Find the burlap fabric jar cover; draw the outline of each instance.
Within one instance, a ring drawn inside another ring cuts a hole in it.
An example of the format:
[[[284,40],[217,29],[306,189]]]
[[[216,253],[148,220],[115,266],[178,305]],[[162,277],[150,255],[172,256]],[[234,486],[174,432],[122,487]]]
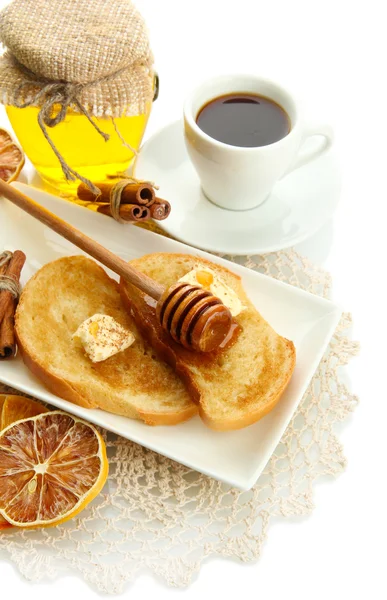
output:
[[[84,179],[69,165],[51,140],[50,130],[64,120],[68,109],[84,114],[102,137],[107,137],[93,118],[115,118],[141,114],[145,112],[153,97],[153,58],[144,21],[130,0],[30,0],[15,0],[0,13],[0,40],[7,49],[0,59],[0,99],[3,104],[21,108],[33,106],[39,108],[38,119],[41,130],[57,156],[67,180]]]

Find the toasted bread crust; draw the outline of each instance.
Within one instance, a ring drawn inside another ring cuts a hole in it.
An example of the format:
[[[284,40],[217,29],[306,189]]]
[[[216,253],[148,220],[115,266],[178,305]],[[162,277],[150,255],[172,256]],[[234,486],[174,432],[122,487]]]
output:
[[[139,418],[144,421],[147,425],[152,426],[163,426],[176,425],[180,423],[184,422],[188,420],[197,414],[197,409],[194,403],[184,410],[166,415],[160,414],[161,413],[143,412],[139,411]]]
[[[209,413],[203,400],[204,392],[200,386],[197,378],[193,374],[190,363],[190,355],[162,331],[152,310],[144,300],[144,294],[126,282],[120,281],[120,291],[122,300],[127,309],[131,311],[142,334],[150,343],[159,357],[171,365],[184,383],[192,399],[198,406],[199,414],[202,419],[210,428],[220,431],[233,430],[245,427],[254,423],[270,412],[280,399],[292,375],[296,361],[296,351],[293,343],[273,332],[287,359],[280,373],[279,385],[273,386],[273,390],[263,403],[255,407],[247,406],[246,410],[237,416],[234,414],[230,417],[224,414],[214,416]],[[235,280],[235,285],[240,286],[240,293],[244,295],[246,302],[249,302],[240,285],[240,277],[228,270],[205,259],[179,254],[162,254],[162,259],[169,265],[190,258],[218,271],[226,276],[230,276]],[[133,261],[135,265],[139,269],[154,257],[155,264],[159,255],[146,255],[140,259]],[[159,281],[169,286],[169,282]],[[263,320],[257,312],[257,318]],[[272,329],[266,324],[267,328]]]
[[[60,397],[84,408],[99,408],[96,402],[80,394],[67,382],[63,379],[55,376],[40,365],[38,361],[34,358],[24,346],[22,339],[16,334],[16,338],[18,346],[18,350],[20,351],[23,361],[27,367],[38,379],[42,381],[49,391]]]

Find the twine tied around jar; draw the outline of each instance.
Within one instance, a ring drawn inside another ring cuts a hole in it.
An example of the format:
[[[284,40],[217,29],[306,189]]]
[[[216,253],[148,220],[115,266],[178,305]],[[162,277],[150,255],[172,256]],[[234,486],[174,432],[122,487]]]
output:
[[[46,127],[54,127],[60,123],[65,119],[68,108],[74,106],[88,119],[90,123],[103,138],[107,142],[111,137],[99,128],[96,122],[92,120],[90,113],[81,103],[78,98],[79,93],[86,86],[82,84],[52,82],[45,80],[34,79],[25,81],[16,88],[14,95],[14,106],[21,109],[38,104],[41,106],[37,117],[39,125],[44,136],[58,159],[66,179],[70,181],[80,180],[87,185],[94,193],[98,193],[98,188],[89,180],[70,167],[59,151],[50,137]],[[24,101],[22,93],[24,88],[32,85],[41,87],[35,95]],[[60,106],[59,110],[54,117],[52,116],[56,106]],[[27,71],[24,67],[20,66],[23,72]],[[33,76],[32,72],[28,73]]]

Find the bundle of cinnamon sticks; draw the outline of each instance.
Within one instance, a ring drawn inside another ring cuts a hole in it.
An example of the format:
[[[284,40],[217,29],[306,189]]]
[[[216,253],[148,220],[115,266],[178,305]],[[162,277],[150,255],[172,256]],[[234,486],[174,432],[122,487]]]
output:
[[[20,289],[20,275],[26,259],[25,253],[17,249],[14,253],[6,251],[0,254],[0,359],[6,359],[14,356],[16,352],[16,346],[14,326],[14,317]]]
[[[77,192],[78,199],[82,202],[83,205],[105,215],[112,216],[118,220],[129,222],[141,222],[146,221],[152,218],[156,220],[164,220],[170,213],[171,207],[168,201],[156,197],[155,190],[151,184],[147,182],[139,182],[135,180],[128,180],[127,185],[124,180],[119,182],[120,188],[117,195],[117,182],[107,183],[95,183],[96,187],[100,189],[100,195],[95,195],[84,182],[79,185]]]

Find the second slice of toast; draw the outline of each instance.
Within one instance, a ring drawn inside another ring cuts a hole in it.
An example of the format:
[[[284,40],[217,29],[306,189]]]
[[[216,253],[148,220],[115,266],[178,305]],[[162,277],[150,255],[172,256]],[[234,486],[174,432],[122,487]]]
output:
[[[120,281],[121,295],[124,303],[133,314],[137,325],[148,339],[159,356],[171,365],[184,382],[192,398],[198,405],[200,416],[209,427],[218,430],[238,429],[254,423],[265,415],[276,405],[289,381],[295,366],[295,349],[293,343],[277,334],[258,312],[245,294],[239,277],[227,269],[204,259],[189,255],[156,253],[147,255],[130,262],[133,266],[165,286],[169,287],[190,271],[197,268],[210,268],[231,288],[236,292],[246,308],[235,319],[242,329],[236,341],[232,346],[220,352],[203,354],[187,350],[173,341],[160,325],[156,317],[154,300],[127,282]]]

